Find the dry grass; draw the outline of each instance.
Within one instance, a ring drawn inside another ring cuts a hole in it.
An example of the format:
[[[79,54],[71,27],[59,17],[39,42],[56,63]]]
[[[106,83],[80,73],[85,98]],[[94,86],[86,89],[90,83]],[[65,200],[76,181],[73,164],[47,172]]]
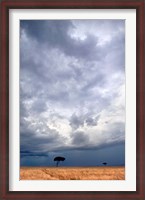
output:
[[[20,172],[20,179],[23,180],[125,180],[125,168],[123,167],[57,167],[59,168],[53,167],[21,167]]]

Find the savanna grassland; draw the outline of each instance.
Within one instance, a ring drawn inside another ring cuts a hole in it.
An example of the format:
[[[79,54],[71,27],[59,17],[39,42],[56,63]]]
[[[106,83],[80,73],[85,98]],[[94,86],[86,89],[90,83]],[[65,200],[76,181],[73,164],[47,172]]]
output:
[[[125,180],[125,167],[110,167],[104,166],[106,167],[21,167],[20,172],[20,180]]]

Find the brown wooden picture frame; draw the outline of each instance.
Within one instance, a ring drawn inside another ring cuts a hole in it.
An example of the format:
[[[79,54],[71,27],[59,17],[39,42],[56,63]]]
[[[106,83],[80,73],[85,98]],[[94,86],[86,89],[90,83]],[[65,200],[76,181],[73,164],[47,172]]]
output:
[[[1,22],[0,20],[1,26],[0,32],[1,34],[1,54],[0,62],[1,60],[0,71],[0,153],[0,199],[2,200],[19,199],[17,200],[32,199],[44,199],[42,200],[48,199],[52,200],[60,199],[67,200],[73,199],[78,200],[111,199],[118,199],[126,200],[128,199],[141,200],[145,199],[145,166],[145,162],[144,127],[144,116],[145,110],[144,106],[145,82],[144,78],[145,74],[144,55],[145,54],[144,47],[145,42],[144,38],[145,30],[145,9],[144,11],[145,1],[143,0],[76,0],[2,0],[0,3],[1,8],[0,12]],[[137,101],[136,108],[136,120],[137,126],[136,133],[137,161],[136,159],[137,167],[137,173],[136,182],[137,186],[136,191],[132,192],[131,191],[117,192],[112,191],[106,192],[97,191],[89,192],[77,192],[73,191],[69,192],[65,191],[61,192],[56,192],[48,191],[43,192],[37,191],[38,192],[9,191],[9,141],[9,74],[9,9],[34,9],[101,9],[136,9],[137,16],[136,21],[137,26],[136,29],[136,39],[137,45],[136,56],[137,60],[136,65],[136,78],[137,82],[136,87],[136,95]]]

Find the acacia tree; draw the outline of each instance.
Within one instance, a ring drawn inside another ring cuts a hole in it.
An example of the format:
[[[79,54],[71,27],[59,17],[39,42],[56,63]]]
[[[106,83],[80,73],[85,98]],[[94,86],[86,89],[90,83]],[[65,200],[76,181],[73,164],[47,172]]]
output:
[[[102,164],[106,166],[108,164],[106,162],[102,163]]]
[[[56,166],[57,168],[60,161],[64,161],[66,159],[63,157],[57,156],[59,157],[55,157],[54,160],[55,162],[56,160]]]

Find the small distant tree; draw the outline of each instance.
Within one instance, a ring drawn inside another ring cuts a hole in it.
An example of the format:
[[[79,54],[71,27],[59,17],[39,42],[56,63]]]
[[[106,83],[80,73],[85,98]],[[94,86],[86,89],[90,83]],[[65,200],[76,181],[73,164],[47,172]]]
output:
[[[108,164],[105,162],[101,164],[105,165],[103,166],[106,166]]]
[[[55,162],[56,160],[56,167],[58,167],[58,163],[59,165],[60,161],[64,161],[66,159],[63,157],[57,156],[59,157],[55,157],[54,160]]]

